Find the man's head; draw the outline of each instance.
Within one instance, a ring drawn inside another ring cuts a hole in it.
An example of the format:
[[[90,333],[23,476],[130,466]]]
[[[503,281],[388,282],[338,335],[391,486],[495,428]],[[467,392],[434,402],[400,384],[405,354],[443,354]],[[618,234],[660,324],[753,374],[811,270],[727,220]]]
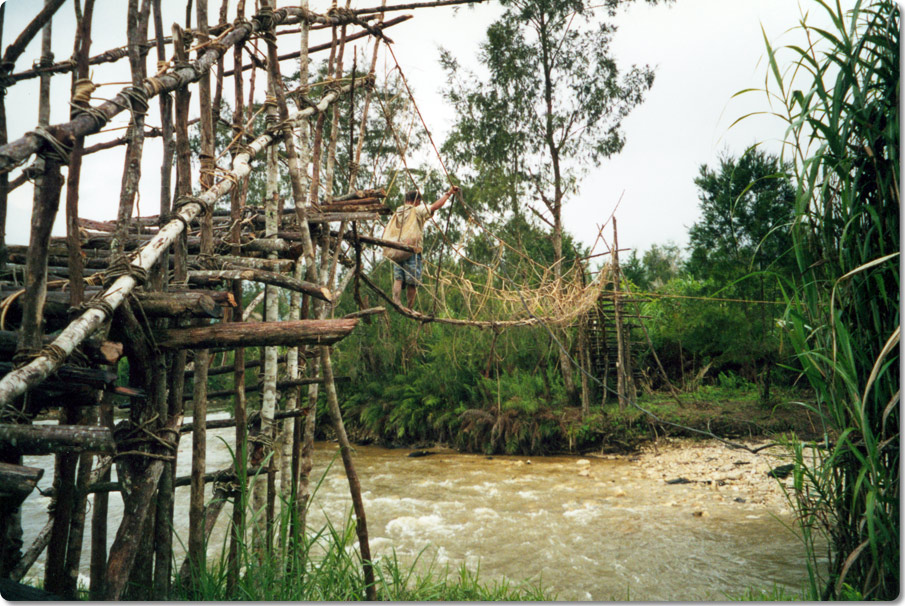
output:
[[[421,196],[417,190],[409,190],[405,195],[405,200],[404,198],[406,204],[418,204],[421,200]]]

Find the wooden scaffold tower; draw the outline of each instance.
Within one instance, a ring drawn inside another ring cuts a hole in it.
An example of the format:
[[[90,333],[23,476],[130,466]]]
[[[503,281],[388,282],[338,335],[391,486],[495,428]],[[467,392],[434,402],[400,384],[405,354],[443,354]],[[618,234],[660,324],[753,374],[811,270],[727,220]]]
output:
[[[49,51],[52,17],[65,0],[46,0],[43,8],[1,55],[2,88],[39,77],[42,89],[36,127],[14,141],[7,140],[7,103],[0,95],[0,220],[4,225],[9,192],[30,182],[34,191],[28,246],[0,246],[0,576],[19,581],[45,550],[44,589],[63,598],[75,598],[83,535],[90,522],[90,596],[94,599],[167,599],[174,577],[188,583],[205,563],[205,539],[228,501],[232,503],[231,580],[240,573],[235,544],[249,533],[262,551],[273,546],[276,490],[291,509],[294,533],[304,533],[316,403],[322,389],[350,485],[367,594],[362,598],[375,599],[365,512],[339,405],[331,348],[354,330],[360,316],[384,311],[373,307],[336,319],[333,308],[351,281],[359,285],[362,246],[411,248],[364,234],[388,210],[385,190],[355,187],[367,116],[351,117],[349,182],[337,184],[338,100],[363,94],[365,115],[374,89],[378,47],[391,42],[383,31],[411,17],[383,18],[390,11],[477,1],[451,0],[357,9],[335,5],[322,15],[303,6],[277,8],[274,0],[259,0],[256,13],[246,17],[246,0],[237,0],[232,21],[223,2],[216,25],[209,25],[207,0],[189,0],[185,23],[165,31],[160,0],[128,0],[127,45],[95,55],[89,52],[95,0],[74,0],[77,22],[73,59],[55,63]],[[117,220],[100,221],[79,218],[81,167],[85,155],[124,148]],[[20,504],[35,488],[44,470],[23,465],[23,455],[56,455],[47,525],[30,546],[21,544]],[[159,209],[155,216],[135,216],[143,150],[160,138],[163,152]],[[132,81],[107,101],[92,103],[91,67],[128,59]],[[235,426],[235,467],[210,471],[205,460],[207,427]],[[173,562],[174,489],[190,485],[189,535],[185,562]],[[70,120],[49,124],[49,80],[68,73],[72,85]],[[348,69],[347,43],[367,36],[374,41],[368,73]],[[215,132],[228,81],[234,93],[229,143],[218,142]],[[125,511],[108,551],[107,494],[121,492]],[[35,67],[15,72],[17,60],[38,32],[43,32],[44,52]],[[119,114],[129,115],[129,125],[123,137],[88,145],[90,139]],[[329,51],[327,83],[309,84],[309,52]],[[192,445],[191,475],[177,478],[174,453],[189,433]],[[234,417],[224,422],[206,419],[209,399],[231,398]],[[288,91],[280,67],[284,60],[299,60],[299,89]],[[242,306],[249,285],[262,285],[263,321],[248,321],[261,299]],[[54,238],[50,231],[64,194],[67,236]],[[255,200],[248,187],[252,169],[266,173],[264,195]],[[277,39],[298,33],[301,50],[278,55]],[[193,176],[189,122],[197,122],[199,172]],[[313,29],[330,30],[330,43],[309,46],[308,34]],[[232,376],[229,390],[208,391],[210,378]],[[37,415],[58,409],[59,424],[34,424]],[[285,200],[277,187],[285,166],[292,193]],[[288,317],[279,317],[279,292],[290,293]],[[253,103],[262,72],[266,74],[264,103]],[[246,369],[260,367],[262,380],[246,386]],[[161,127],[147,127],[146,118],[157,105]],[[260,409],[250,410],[246,395],[260,390]],[[244,486],[251,495],[251,516],[237,495]],[[121,360],[129,360],[127,385],[117,378]],[[204,503],[205,485],[213,483],[213,500]],[[263,349],[258,359],[245,359],[251,348]],[[128,412],[115,420],[116,402]],[[199,118],[188,120],[196,99]],[[87,498],[95,496],[88,520]],[[158,61],[149,71],[148,54]],[[6,7],[0,5],[0,32]]]
[[[616,396],[620,409],[637,400],[637,380],[642,375],[638,362],[639,345],[646,342],[640,331],[644,317],[639,314],[638,304],[648,300],[628,291],[619,263],[617,223],[613,217],[613,245],[609,267],[606,273],[607,282],[600,292],[596,302],[578,321],[580,360],[586,372],[597,379],[602,387],[602,403],[612,395]],[[585,395],[583,405],[586,412],[589,406],[589,396]],[[584,376],[583,394],[588,394],[587,380]],[[632,309],[627,309],[626,304],[632,304]]]

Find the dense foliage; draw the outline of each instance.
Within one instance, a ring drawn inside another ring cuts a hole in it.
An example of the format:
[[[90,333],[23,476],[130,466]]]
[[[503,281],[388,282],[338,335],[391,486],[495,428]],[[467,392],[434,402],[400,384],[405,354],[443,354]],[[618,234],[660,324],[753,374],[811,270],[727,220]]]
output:
[[[850,12],[820,0],[816,1],[833,25],[827,29],[803,23],[810,45],[768,49],[772,77],[770,97],[782,101],[788,126],[787,141],[798,184],[792,234],[800,278],[788,293],[790,303],[786,319],[792,344],[805,375],[816,392],[818,412],[826,423],[825,449],[809,460],[799,448],[794,499],[801,514],[801,523],[810,547],[813,595],[826,599],[853,597],[888,600],[899,597],[900,362],[898,350],[899,334],[900,251],[899,6],[890,0],[859,1]],[[824,534],[829,540],[829,578],[821,578],[812,533]],[[779,65],[788,52],[796,69],[785,72]]]

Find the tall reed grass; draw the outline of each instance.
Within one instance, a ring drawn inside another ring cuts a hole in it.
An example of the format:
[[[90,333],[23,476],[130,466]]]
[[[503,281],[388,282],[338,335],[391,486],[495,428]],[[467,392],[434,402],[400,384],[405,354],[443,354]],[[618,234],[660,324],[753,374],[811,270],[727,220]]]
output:
[[[899,8],[892,0],[856,1],[849,11],[838,1],[813,0],[805,5],[826,18],[831,27],[816,26],[812,17],[804,16],[799,26],[805,43],[774,48],[766,40],[769,69],[766,88],[773,113],[788,122],[785,157],[793,163],[798,189],[792,233],[800,280],[786,292],[789,303],[785,323],[805,376],[816,392],[815,411],[821,414],[826,427],[824,448],[807,455],[800,447],[794,450],[797,463],[792,497],[809,554],[811,598],[895,599],[899,594],[899,454],[900,450],[899,291]],[[820,573],[817,535],[826,536],[830,552],[828,577]]]

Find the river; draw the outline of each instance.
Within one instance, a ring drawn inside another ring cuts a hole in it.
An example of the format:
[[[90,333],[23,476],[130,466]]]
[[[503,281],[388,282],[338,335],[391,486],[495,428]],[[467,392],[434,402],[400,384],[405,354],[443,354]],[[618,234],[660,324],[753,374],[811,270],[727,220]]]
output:
[[[793,520],[775,481],[766,477],[766,470],[777,461],[713,443],[670,443],[631,457],[536,457],[467,455],[436,448],[430,456],[408,457],[410,450],[357,446],[355,460],[361,482],[373,555],[378,558],[394,551],[405,563],[423,551],[420,561],[455,571],[463,562],[471,571],[480,567],[480,578],[486,582],[502,578],[539,580],[561,600],[720,600],[751,588],[771,589],[776,584],[797,593],[807,576],[801,543],[787,527]],[[352,507],[340,459],[336,458],[318,491],[310,519],[312,527],[320,528],[327,518],[340,526]],[[29,545],[46,521],[47,499],[33,492],[23,507],[24,544]],[[209,470],[228,467],[231,457],[222,439],[232,442],[232,428],[208,432]],[[184,541],[187,535],[188,487],[177,489],[177,532]],[[338,450],[334,443],[318,443],[315,454],[315,474],[323,474]],[[48,468],[40,488],[49,488],[52,478],[52,457],[26,457],[24,464]],[[179,451],[178,476],[190,473],[190,439],[182,438]],[[122,509],[119,495],[110,495],[111,543]],[[227,513],[211,541],[209,554],[218,554],[224,541]],[[88,539],[86,535],[82,578],[87,586]],[[668,484],[664,481],[681,477],[693,481],[686,484]],[[40,559],[30,574],[40,577],[44,573]]]

